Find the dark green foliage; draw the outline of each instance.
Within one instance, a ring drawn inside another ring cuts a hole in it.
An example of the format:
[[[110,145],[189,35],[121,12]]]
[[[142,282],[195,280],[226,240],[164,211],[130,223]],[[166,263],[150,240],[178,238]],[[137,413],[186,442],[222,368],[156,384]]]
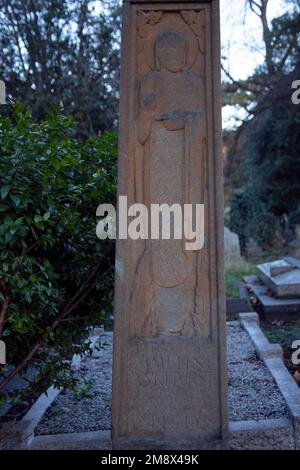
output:
[[[87,137],[100,131],[115,129],[118,115],[118,94],[120,34],[120,4],[119,0],[101,1],[101,9],[94,12],[92,0],[0,0],[0,78],[6,82],[9,100],[20,99],[32,109],[34,117],[39,120],[44,118],[48,109],[54,105],[62,105],[67,114],[73,115],[78,124],[76,131],[81,137]]]
[[[274,103],[270,110],[263,113],[260,117],[259,121],[254,122],[250,131],[249,141],[251,142],[249,146],[249,152],[252,152],[252,158],[246,162],[249,165],[254,165],[254,170],[251,178],[255,178],[260,189],[261,198],[268,201],[268,209],[277,216],[297,210],[300,200],[300,156],[299,152],[300,144],[300,109],[287,101],[282,103]]]
[[[268,211],[267,204],[261,198],[259,191],[254,192],[252,187],[246,187],[243,189],[235,192],[231,205],[230,229],[239,234],[241,245],[245,249],[246,243],[251,238],[263,246],[268,246],[268,244],[275,234],[277,226],[277,220],[275,216]]]
[[[1,176],[0,197],[0,309],[4,309],[3,323],[0,317],[0,337],[6,342],[8,364],[15,366],[20,365],[36,344],[42,343],[32,359],[25,366],[34,363],[40,370],[39,378],[44,378],[44,387],[52,380],[61,385],[67,379],[66,370],[70,367],[67,361],[75,353],[82,354],[89,347],[84,342],[91,327],[103,324],[112,309],[113,273],[113,244],[98,240],[96,236],[96,209],[100,203],[116,203],[116,180],[117,140],[115,134],[106,132],[100,137],[92,137],[84,143],[75,139],[73,119],[57,112],[39,124],[35,123],[30,112],[17,103],[10,117],[0,117],[0,172]]]
[[[300,109],[291,103],[291,92],[288,90],[289,95],[283,100],[273,102],[270,107],[264,111],[250,123],[244,133],[244,144],[242,172],[245,181],[241,189],[235,191],[231,204],[231,228],[240,234],[243,244],[250,236],[266,247],[271,242],[276,230],[282,221],[285,213],[290,217],[290,225],[292,229],[299,219],[300,193],[300,156],[299,152],[300,144]]]
[[[229,167],[225,170],[230,182],[236,184],[238,174],[239,184],[231,192],[230,227],[240,235],[243,246],[251,237],[267,249],[272,244],[276,230],[281,229],[284,237],[286,229],[292,229],[300,220],[300,152],[300,105],[292,104],[292,84],[294,80],[300,80],[300,15],[299,4],[295,3],[295,10],[273,20],[271,27],[268,32],[271,51],[269,62],[258,68],[253,76],[249,78],[249,84],[260,83],[255,89],[255,97],[252,108],[252,118],[241,126],[237,134],[237,139],[230,149],[236,154],[229,157]]]
[[[292,322],[292,321],[282,325],[277,326],[276,325],[265,325],[265,333],[268,339],[272,343],[279,343],[283,349],[286,358],[290,359],[293,352],[292,347],[293,342],[300,339],[300,321],[299,320]]]

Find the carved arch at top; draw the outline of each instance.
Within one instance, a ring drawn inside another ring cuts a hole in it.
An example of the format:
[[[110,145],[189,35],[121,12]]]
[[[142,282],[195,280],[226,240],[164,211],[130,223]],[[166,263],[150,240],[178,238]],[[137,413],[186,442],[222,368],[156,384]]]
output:
[[[150,11],[138,10],[137,19],[137,52],[144,55],[146,61],[150,69],[154,70],[154,62],[152,57],[153,53],[153,42],[158,30],[163,27],[170,29],[171,25],[174,29],[178,28],[187,33],[187,38],[191,52],[190,57],[190,68],[196,60],[199,51],[203,57],[205,54],[205,10],[203,9],[198,11],[194,10],[182,10],[175,12],[158,11],[154,10]]]

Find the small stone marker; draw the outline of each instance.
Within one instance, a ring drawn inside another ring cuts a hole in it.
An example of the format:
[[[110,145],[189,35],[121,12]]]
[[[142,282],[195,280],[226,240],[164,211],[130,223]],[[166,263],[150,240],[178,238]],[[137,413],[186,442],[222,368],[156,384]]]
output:
[[[119,196],[128,196],[128,205],[141,202],[148,207],[152,204],[205,204],[205,244],[201,251],[184,251],[182,240],[117,240],[113,387],[113,448],[118,449],[187,449],[220,448],[226,440],[227,428],[227,395],[224,272],[223,193],[221,147],[221,130],[219,1],[125,0],[123,10],[123,34],[120,118]]]
[[[297,238],[292,241],[289,245],[290,252],[291,256],[299,260],[300,260],[300,236],[297,237]]]
[[[241,258],[241,251],[240,246],[239,237],[236,233],[232,232],[226,227],[225,226],[224,234],[225,254],[225,258],[228,259],[236,259]]]
[[[260,280],[272,290],[276,297],[283,299],[300,298],[300,269],[297,265],[299,260],[288,257],[285,259],[257,265],[257,274]]]
[[[273,277],[275,277],[282,274],[287,273],[295,269],[295,267],[290,263],[284,259],[282,260],[274,261],[270,266],[270,275]]]
[[[6,89],[5,84],[4,82],[0,80],[0,105],[5,104],[6,104]]]

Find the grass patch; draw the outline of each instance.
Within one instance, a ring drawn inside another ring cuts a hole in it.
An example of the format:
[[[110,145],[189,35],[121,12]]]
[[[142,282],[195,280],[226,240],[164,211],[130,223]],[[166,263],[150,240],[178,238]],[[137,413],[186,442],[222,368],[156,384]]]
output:
[[[291,349],[292,343],[296,340],[300,340],[300,320],[296,320],[296,321],[279,324],[282,322],[278,321],[278,326],[274,321],[272,325],[264,326],[264,332],[266,336],[271,343],[279,343],[283,349],[285,356],[290,356],[292,350]]]
[[[246,261],[242,258],[238,259],[231,259],[225,261],[225,277],[226,293],[227,297],[234,298],[239,298],[239,283],[244,276],[250,275],[254,275],[256,272],[256,264],[252,263]]]

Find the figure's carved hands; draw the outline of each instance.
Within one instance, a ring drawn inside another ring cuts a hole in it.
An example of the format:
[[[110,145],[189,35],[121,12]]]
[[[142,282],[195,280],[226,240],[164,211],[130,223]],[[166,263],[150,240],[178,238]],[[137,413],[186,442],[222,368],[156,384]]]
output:
[[[175,131],[184,129],[184,121],[180,120],[173,120],[169,119],[171,120],[164,120],[163,123],[165,128],[170,131]]]
[[[148,93],[150,94],[140,96],[140,105],[142,109],[150,111],[155,111],[156,107],[156,95],[153,91],[153,93]]]

